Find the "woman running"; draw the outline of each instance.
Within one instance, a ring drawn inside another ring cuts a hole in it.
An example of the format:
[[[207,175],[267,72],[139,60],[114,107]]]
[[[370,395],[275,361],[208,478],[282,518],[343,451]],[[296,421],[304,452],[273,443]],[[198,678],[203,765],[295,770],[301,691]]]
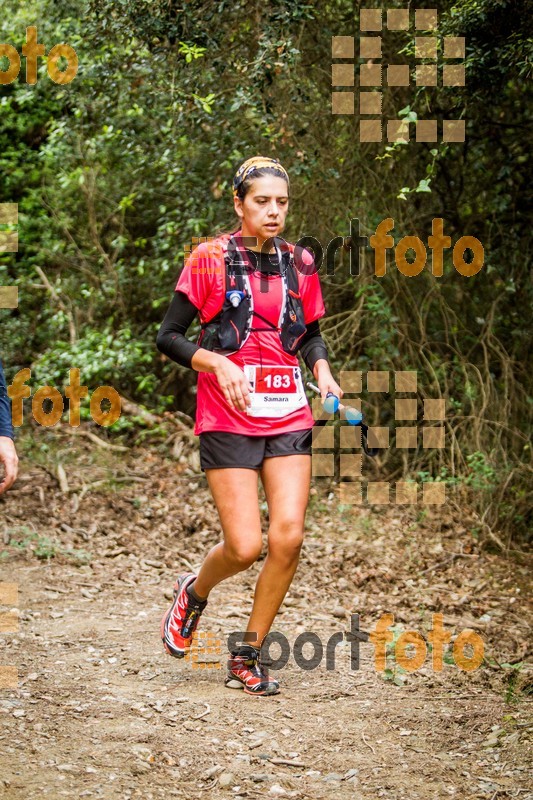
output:
[[[280,683],[269,676],[260,650],[295,574],[302,544],[311,477],[311,431],[314,421],[304,390],[297,354],[299,350],[320,389],[323,401],[329,391],[342,398],[343,392],[332,376],[318,321],[325,313],[319,279],[311,252],[285,242],[279,235],[283,231],[289,204],[289,176],[277,159],[254,157],[242,163],[233,180],[234,208],[241,222],[238,230],[200,244],[188,258],[178,280],[173,299],[157,337],[157,348],[171,359],[198,372],[197,405],[194,433],[200,436],[200,461],[220,517],[223,540],[210,550],[197,573],[180,574],[174,587],[174,600],[161,621],[161,634],[166,652],[181,659],[186,653],[210,592],[219,582],[250,567],[262,553],[262,538],[258,491],[258,474],[264,488],[269,514],[268,551],[256,583],[252,610],[241,646],[231,651],[225,685],[258,696],[278,693]],[[197,344],[186,339],[184,334],[198,313],[203,327]]]

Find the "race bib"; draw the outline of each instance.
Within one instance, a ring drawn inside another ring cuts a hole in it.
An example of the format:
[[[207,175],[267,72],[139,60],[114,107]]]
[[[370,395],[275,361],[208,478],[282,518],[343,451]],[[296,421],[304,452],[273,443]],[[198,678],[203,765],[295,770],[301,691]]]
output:
[[[251,407],[246,408],[248,415],[256,417],[264,417],[277,418],[286,416],[308,404],[303,385],[300,368],[290,366],[286,367],[274,366],[245,365],[243,369],[250,385]]]

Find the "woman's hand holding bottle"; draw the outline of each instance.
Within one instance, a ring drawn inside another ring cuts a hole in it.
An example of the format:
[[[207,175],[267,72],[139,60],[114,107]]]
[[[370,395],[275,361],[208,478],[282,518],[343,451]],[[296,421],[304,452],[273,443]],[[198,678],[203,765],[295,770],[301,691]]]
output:
[[[344,396],[344,392],[334,379],[330,370],[329,363],[324,359],[319,359],[314,366],[313,373],[320,390],[322,404],[325,400],[329,393],[340,399]]]

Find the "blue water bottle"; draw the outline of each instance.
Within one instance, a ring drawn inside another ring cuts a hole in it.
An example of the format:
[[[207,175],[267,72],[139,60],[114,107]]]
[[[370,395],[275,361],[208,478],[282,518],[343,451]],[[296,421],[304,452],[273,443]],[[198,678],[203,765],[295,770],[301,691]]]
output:
[[[231,303],[233,307],[238,307],[246,295],[245,292],[237,290],[231,290],[226,293],[226,299]]]
[[[339,406],[339,398],[331,392],[328,392],[322,406],[327,413],[334,413],[338,410]]]

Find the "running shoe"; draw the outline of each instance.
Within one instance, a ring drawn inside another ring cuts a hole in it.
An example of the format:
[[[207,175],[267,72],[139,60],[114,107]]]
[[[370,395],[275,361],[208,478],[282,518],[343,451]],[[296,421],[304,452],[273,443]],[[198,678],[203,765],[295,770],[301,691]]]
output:
[[[226,688],[243,689],[246,694],[260,695],[273,695],[279,692],[279,681],[270,678],[266,667],[269,662],[261,658],[260,652],[251,646],[246,645],[231,651],[231,656],[228,660],[228,668],[225,683]]]
[[[161,635],[165,650],[171,655],[178,658],[182,658],[191,645],[193,636],[201,615],[207,604],[207,600],[199,603],[189,596],[186,589],[198,577],[193,573],[184,573],[178,577],[173,590],[174,599],[169,609],[162,618],[161,625]]]

